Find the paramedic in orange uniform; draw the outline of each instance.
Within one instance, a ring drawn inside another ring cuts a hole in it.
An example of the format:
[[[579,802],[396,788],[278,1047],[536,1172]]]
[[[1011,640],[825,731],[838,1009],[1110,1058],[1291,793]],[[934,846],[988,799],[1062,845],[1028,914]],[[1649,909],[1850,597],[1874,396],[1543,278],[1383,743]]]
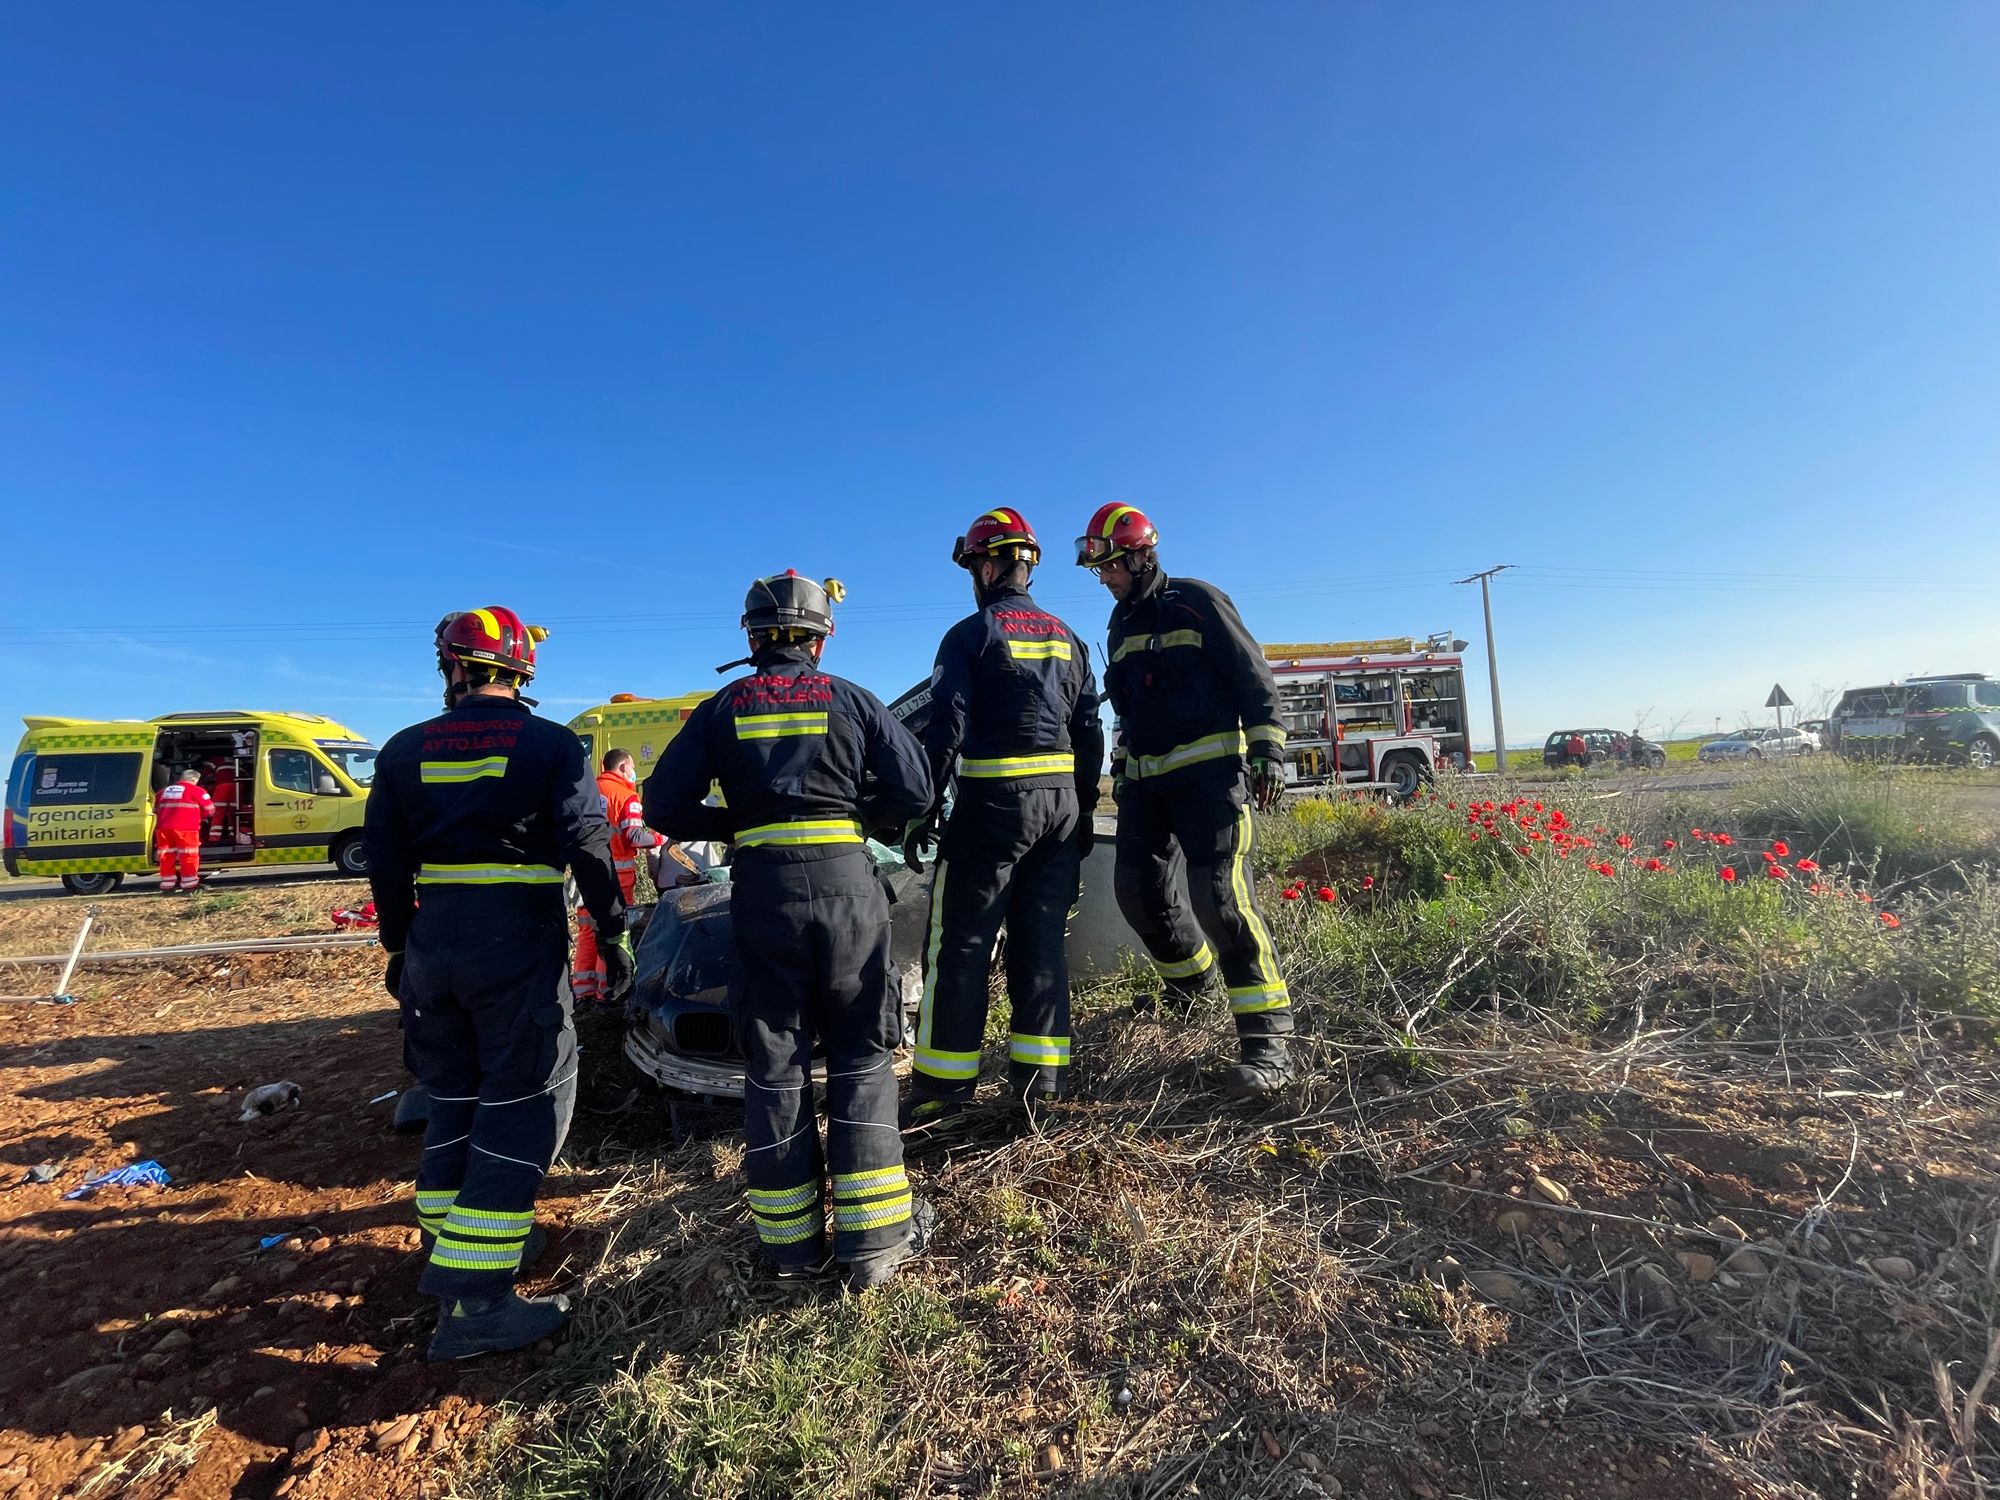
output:
[[[613,748],[605,753],[596,782],[611,831],[611,856],[624,900],[629,909],[635,899],[639,849],[648,849],[660,842],[659,835],[645,825],[643,805],[636,789],[634,760],[629,751]],[[572,999],[581,1006],[617,1000],[609,991],[594,924],[586,907],[578,909],[578,936],[571,976]]]

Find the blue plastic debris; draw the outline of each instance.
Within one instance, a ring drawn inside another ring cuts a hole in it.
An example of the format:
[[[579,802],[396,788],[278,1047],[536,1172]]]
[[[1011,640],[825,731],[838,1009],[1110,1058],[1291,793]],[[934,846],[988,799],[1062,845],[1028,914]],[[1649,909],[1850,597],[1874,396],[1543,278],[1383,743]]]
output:
[[[171,1178],[157,1161],[148,1160],[98,1174],[64,1195],[65,1200],[88,1198],[99,1188],[109,1186],[136,1186],[145,1185],[164,1187],[170,1184]]]
[[[260,1252],[274,1247],[290,1237],[290,1233],[280,1233],[263,1237],[259,1240],[258,1247]]]

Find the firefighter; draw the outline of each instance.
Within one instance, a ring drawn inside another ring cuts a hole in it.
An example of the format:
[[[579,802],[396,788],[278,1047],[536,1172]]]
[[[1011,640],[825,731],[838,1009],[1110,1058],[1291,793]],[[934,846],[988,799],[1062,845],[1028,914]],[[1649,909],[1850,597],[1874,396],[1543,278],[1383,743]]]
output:
[[[200,882],[200,851],[203,825],[213,822],[217,811],[212,797],[201,785],[200,771],[189,769],[159,791],[156,797],[156,846],[159,858],[160,894],[196,891]]]
[[[1268,930],[1255,905],[1250,865],[1253,805],[1267,810],[1282,792],[1284,737],[1274,676],[1229,598],[1207,582],[1169,577],[1158,566],[1156,528],[1140,510],[1116,504],[1100,507],[1077,542],[1077,563],[1094,571],[1115,600],[1108,629],[1105,689],[1118,719],[1111,768],[1118,811],[1115,888],[1121,910],[1153,958],[1168,995],[1192,1003],[1219,965],[1239,1038],[1241,1062],[1224,1076],[1224,1091],[1234,1099],[1267,1096],[1292,1077],[1287,1042],[1293,1027],[1290,997]]]
[[[1078,894],[1080,859],[1090,846],[1103,754],[1097,692],[1086,646],[1062,620],[1039,609],[1027,590],[1041,551],[1032,528],[1018,510],[1004,507],[979,516],[953,546],[953,562],[969,572],[978,609],[947,632],[936,656],[924,742],[933,786],[940,791],[957,768],[957,796],[933,872],[923,994],[909,1097],[901,1114],[905,1128],[937,1123],[959,1112],[975,1090],[986,1020],[991,956],[1002,925],[1007,929],[1006,973],[1011,1015],[1008,1045],[1010,1092],[1028,1102],[1065,1093],[1071,1045],[1064,921]],[[917,870],[935,812],[911,829],[905,853]]]
[[[808,1275],[824,1266],[828,1252],[822,1195],[831,1172],[832,1252],[856,1290],[882,1284],[923,1244],[935,1215],[911,1194],[903,1164],[892,1053],[901,1036],[901,1015],[892,979],[888,904],[863,840],[873,830],[894,838],[933,801],[922,748],[871,693],[818,667],[838,590],[788,572],[752,583],[742,617],[754,670],[695,707],[644,785],[648,822],[671,839],[733,841],[731,1001],[745,1068],[746,1196],[765,1256],[784,1277]],[[822,1157],[810,1070],[817,1041],[825,1050],[828,1128]],[[706,804],[712,782],[719,782],[725,806]]]
[[[431,1359],[457,1359],[534,1344],[560,1326],[568,1309],[563,1298],[523,1299],[513,1290],[518,1271],[540,1248],[532,1217],[536,1194],[567,1130],[576,1091],[577,1041],[562,981],[568,954],[563,867],[570,869],[590,912],[614,987],[630,981],[632,955],[601,802],[580,741],[563,727],[535,716],[519,692],[535,673],[535,643],[545,635],[503,607],[447,615],[435,632],[438,667],[445,680],[445,713],[394,735],[380,753],[363,824],[369,872],[388,964],[385,983],[402,1008],[406,1062],[431,1095],[424,1150],[416,1181],[416,1212],[429,1255],[418,1288],[441,1302]]]
[[[610,828],[610,850],[624,903],[629,907],[635,901],[639,851],[659,843],[658,835],[645,826],[643,807],[636,788],[634,759],[628,750],[614,748],[605,753],[596,782],[604,814]],[[576,951],[570,975],[572,996],[578,1005],[614,1002],[620,998],[607,983],[594,922],[586,905],[578,910]]]

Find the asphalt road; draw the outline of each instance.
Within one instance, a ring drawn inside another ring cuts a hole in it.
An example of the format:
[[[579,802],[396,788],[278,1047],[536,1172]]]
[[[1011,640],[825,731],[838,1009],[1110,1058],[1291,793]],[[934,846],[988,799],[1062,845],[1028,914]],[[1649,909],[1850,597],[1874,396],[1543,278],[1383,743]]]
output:
[[[292,866],[208,871],[205,889],[268,887],[354,879],[340,874],[331,864],[324,866]],[[51,878],[0,878],[0,901],[28,900],[67,895],[59,880]],[[152,874],[127,875],[122,885],[111,893],[88,898],[92,901],[120,900],[138,897],[158,899],[157,876]]]

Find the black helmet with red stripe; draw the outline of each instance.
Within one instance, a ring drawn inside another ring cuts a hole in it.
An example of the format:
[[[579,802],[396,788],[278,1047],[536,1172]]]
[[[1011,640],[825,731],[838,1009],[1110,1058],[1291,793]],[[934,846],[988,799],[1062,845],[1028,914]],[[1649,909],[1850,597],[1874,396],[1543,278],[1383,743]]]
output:
[[[447,704],[453,702],[453,667],[462,668],[466,682],[477,686],[501,680],[517,686],[532,679],[535,672],[535,646],[549,634],[545,628],[525,624],[513,610],[497,606],[450,613],[439,621],[435,633],[439,669],[447,683]]]
[[[1011,507],[1001,507],[981,514],[954,543],[952,560],[955,565],[970,569],[979,558],[985,557],[1004,562],[1025,561],[1032,565],[1040,561],[1039,544],[1033,529],[1021,512]]]
[[[1077,538],[1076,565],[1095,568],[1133,552],[1155,548],[1158,543],[1158,532],[1148,517],[1136,507],[1114,503],[1101,506],[1092,517],[1083,535]]]

